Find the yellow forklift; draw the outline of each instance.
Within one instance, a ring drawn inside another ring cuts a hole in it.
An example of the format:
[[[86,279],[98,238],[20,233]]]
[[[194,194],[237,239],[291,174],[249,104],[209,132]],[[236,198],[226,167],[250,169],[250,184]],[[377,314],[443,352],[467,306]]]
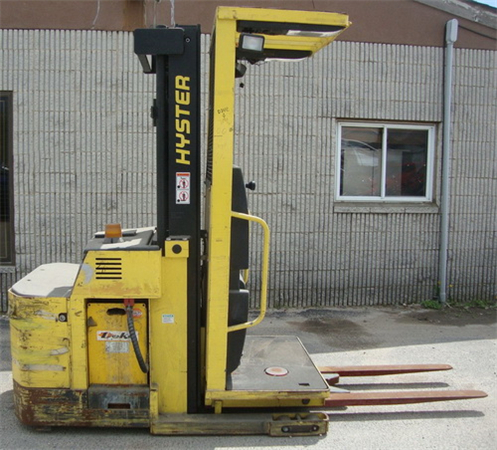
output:
[[[382,366],[367,367],[316,367],[297,337],[245,335],[248,328],[259,324],[265,315],[270,231],[264,220],[248,213],[246,190],[253,184],[244,182],[242,171],[233,164],[235,79],[244,75],[247,65],[274,59],[296,60],[309,57],[335,39],[350,24],[347,15],[318,12],[219,7],[211,39],[207,168],[205,176],[205,229],[201,226],[200,149],[200,28],[196,26],[159,27],[134,31],[134,48],[145,73],[156,76],[156,95],[151,111],[157,134],[157,227],[124,229],[112,223],[88,241],[81,264],[59,263],[42,265],[10,288],[9,295],[15,410],[20,422],[37,427],[63,426],[148,427],[153,434],[267,434],[277,436],[326,434],[328,427],[327,408],[338,406],[407,403],[484,397],[482,391],[460,391],[372,393],[345,392],[334,386],[341,376],[377,375],[450,369],[447,365]],[[263,229],[262,287],[258,317],[249,321],[249,293],[243,273],[249,268],[249,225]]]

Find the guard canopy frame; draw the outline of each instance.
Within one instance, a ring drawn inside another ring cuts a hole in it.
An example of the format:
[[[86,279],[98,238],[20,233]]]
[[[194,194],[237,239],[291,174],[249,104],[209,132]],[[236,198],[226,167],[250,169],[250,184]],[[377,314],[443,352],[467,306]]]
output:
[[[234,135],[235,123],[235,67],[241,59],[253,63],[273,59],[295,60],[310,57],[337,38],[351,24],[346,14],[306,11],[248,8],[218,7],[211,40],[210,59],[208,146],[206,178],[206,214],[205,223],[207,231],[207,280],[205,292],[206,322],[206,363],[205,367],[206,391],[206,405],[222,401],[234,395],[227,392],[226,362],[228,349],[228,333],[236,331],[228,326],[229,284],[230,275],[231,229],[234,211],[232,211]],[[240,48],[240,36],[249,34],[265,38],[262,52],[247,52]]]

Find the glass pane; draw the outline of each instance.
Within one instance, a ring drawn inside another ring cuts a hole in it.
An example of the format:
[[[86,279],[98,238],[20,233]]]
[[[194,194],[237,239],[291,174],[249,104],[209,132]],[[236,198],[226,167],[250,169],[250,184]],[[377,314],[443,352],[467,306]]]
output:
[[[425,196],[426,192],[426,173],[428,146],[428,130],[393,129],[389,129],[387,137],[386,191],[386,196]]]
[[[8,96],[0,94],[0,263],[11,262],[11,250],[10,233],[11,229],[10,224],[10,196],[9,189],[10,185],[9,178],[9,165],[10,161],[9,154],[9,131],[8,127],[9,123],[8,116]]]
[[[381,196],[381,188],[382,128],[342,127],[341,154],[341,163],[340,196]]]

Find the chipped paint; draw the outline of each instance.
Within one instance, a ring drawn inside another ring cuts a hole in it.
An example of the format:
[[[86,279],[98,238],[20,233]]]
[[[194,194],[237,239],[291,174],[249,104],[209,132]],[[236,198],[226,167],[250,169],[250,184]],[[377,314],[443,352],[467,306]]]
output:
[[[58,315],[55,314],[48,311],[40,310],[34,312],[34,315],[42,318],[47,320],[51,320],[56,321],[58,316]]]
[[[60,365],[50,364],[25,364],[20,367],[21,370],[26,371],[65,371],[66,369],[67,368]]]
[[[80,278],[80,282],[84,285],[90,283],[93,277],[93,272],[94,274],[93,268],[92,266],[86,263],[81,264]],[[84,276],[81,280],[81,272]]]
[[[69,387],[70,347],[69,331],[67,322],[60,322],[57,317],[67,311],[67,299],[58,297],[36,298],[18,296],[10,292],[11,318],[10,327],[13,364],[13,378],[18,382],[27,387],[43,386],[48,387]]]
[[[56,349],[55,349],[50,352],[50,355],[54,356],[58,355],[62,355],[67,353],[71,350],[68,349],[70,348],[64,347]]]

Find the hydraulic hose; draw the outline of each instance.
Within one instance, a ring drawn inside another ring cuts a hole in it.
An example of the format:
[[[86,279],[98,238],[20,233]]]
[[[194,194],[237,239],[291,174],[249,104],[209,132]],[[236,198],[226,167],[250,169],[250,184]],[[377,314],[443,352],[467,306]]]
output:
[[[148,365],[145,361],[142,354],[140,349],[139,344],[134,325],[133,314],[133,306],[129,300],[125,302],[126,306],[126,310],[128,330],[133,347],[137,361],[143,373],[148,373],[149,369]]]

